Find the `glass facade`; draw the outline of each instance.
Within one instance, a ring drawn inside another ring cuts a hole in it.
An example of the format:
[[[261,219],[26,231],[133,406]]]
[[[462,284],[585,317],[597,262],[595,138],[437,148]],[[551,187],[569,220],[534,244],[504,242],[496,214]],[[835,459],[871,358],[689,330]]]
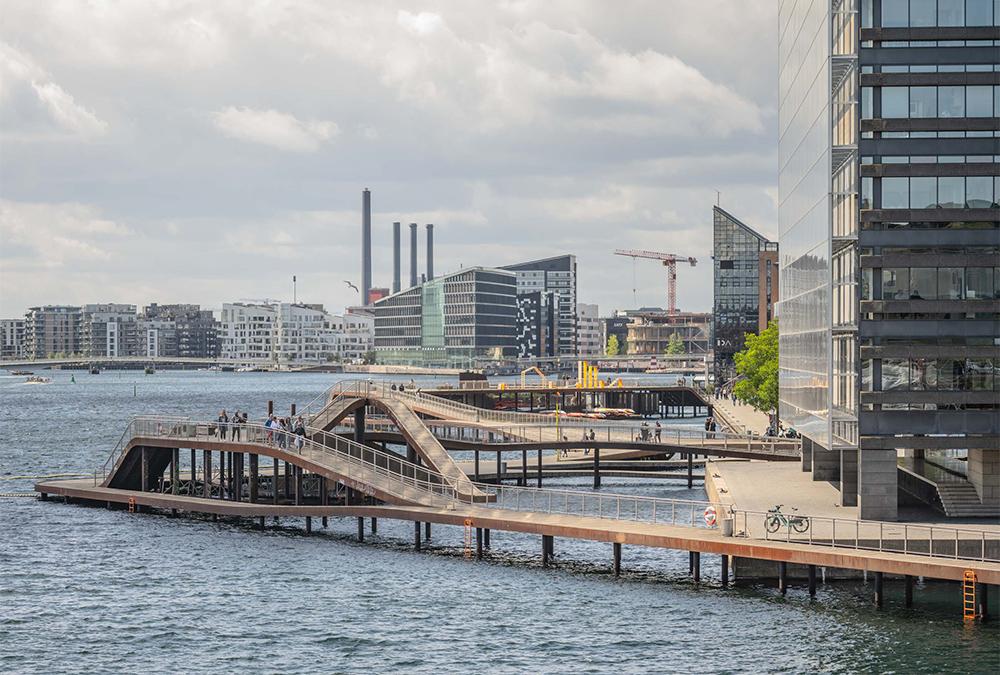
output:
[[[771,294],[760,287],[762,252],[777,250],[777,244],[768,240],[719,207],[713,207],[713,267],[714,299],[713,316],[714,374],[717,383],[723,383],[736,376],[732,355],[743,349],[745,334],[761,332],[767,325],[760,325],[760,306]],[[764,273],[765,284],[771,279]]]
[[[831,274],[832,227],[831,216],[831,163],[832,159],[831,58],[832,14],[829,3],[805,0],[785,0],[779,11],[779,227],[780,259],[778,315],[780,322],[779,416],[783,422],[826,448],[830,448],[830,380],[832,351]]]
[[[516,276],[511,272],[481,268],[471,268],[425,282],[419,286],[391,295],[376,302],[372,307],[375,317],[375,349],[378,361],[385,364],[471,366],[478,360],[492,360],[516,356]]]

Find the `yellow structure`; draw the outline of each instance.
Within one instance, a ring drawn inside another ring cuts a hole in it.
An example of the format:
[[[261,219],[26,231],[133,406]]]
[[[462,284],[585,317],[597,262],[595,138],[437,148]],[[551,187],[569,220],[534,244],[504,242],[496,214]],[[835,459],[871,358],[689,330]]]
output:
[[[599,368],[595,365],[591,365],[586,361],[578,361],[578,375],[576,384],[576,388],[602,388],[606,384],[599,378]]]

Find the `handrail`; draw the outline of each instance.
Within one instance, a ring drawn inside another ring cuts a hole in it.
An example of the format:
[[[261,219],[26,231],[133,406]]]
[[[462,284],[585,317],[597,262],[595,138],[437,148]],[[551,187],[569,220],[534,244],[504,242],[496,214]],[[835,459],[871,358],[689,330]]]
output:
[[[524,442],[566,442],[578,444],[582,447],[593,441],[627,443],[657,446],[662,445],[682,445],[686,447],[733,451],[792,457],[799,457],[799,446],[790,439],[767,437],[754,437],[751,441],[745,435],[722,432],[705,432],[696,427],[673,425],[660,426],[659,433],[654,428],[635,425],[590,425],[583,428],[583,433],[594,432],[594,438],[572,438],[564,434],[564,438],[555,438],[545,433],[554,431],[553,427],[546,425],[523,425],[490,427],[462,426],[449,421],[424,420],[424,424],[437,438],[482,443],[488,445]],[[398,427],[388,418],[376,418],[366,417],[366,429],[398,431]],[[351,420],[344,420],[341,425],[351,428]]]

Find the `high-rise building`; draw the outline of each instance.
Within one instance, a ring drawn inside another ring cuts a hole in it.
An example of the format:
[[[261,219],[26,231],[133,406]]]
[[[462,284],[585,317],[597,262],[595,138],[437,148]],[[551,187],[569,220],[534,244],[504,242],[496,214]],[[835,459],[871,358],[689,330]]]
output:
[[[469,366],[477,360],[513,358],[516,354],[516,277],[513,273],[496,269],[472,267],[445,275],[379,300],[372,306],[375,328],[374,347],[379,363],[395,364]]]
[[[599,317],[599,309],[597,304],[578,303],[577,307],[578,327],[577,335],[578,345],[578,355],[583,356],[596,356],[604,354],[602,339],[601,321]]]
[[[43,359],[59,355],[76,355],[80,353],[80,330],[81,308],[77,306],[42,306],[30,308],[26,314],[25,325],[25,357],[32,359]]]
[[[558,299],[554,292],[534,291],[525,293],[519,293],[516,297],[517,312],[516,317],[516,333],[517,355],[518,359],[543,358],[557,356],[558,338]]]
[[[24,357],[25,353],[25,323],[24,319],[0,319],[0,358],[5,359],[20,359]]]
[[[577,318],[576,314],[577,294],[577,276],[575,255],[568,254],[501,267],[502,269],[515,272],[517,276],[517,293],[550,292],[555,294],[557,314],[556,325],[557,336],[555,356],[565,356],[574,357],[578,353],[577,340]]]
[[[713,262],[714,300],[712,324],[714,355],[714,376],[717,383],[724,383],[736,376],[733,355],[743,348],[746,333],[756,334],[767,327],[767,321],[761,322],[762,315],[769,321],[777,293],[777,270],[775,266],[778,244],[770,241],[716,205],[713,209]]]
[[[780,407],[781,421],[804,434],[803,469],[840,487],[842,505],[857,505],[863,518],[895,519],[900,495],[940,505],[948,515],[1000,514],[1000,420],[997,367],[1000,360],[998,288],[1000,111],[1000,10],[994,0],[786,0],[780,7],[779,75]]]

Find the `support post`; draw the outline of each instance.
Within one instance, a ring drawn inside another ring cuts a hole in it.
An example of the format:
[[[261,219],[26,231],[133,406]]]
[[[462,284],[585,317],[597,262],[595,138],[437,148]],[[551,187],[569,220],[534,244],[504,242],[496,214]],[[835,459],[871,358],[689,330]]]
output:
[[[600,448],[594,448],[593,482],[594,489],[599,489],[601,486],[600,461]]]
[[[614,573],[615,577],[619,577],[621,573],[621,561],[622,547],[621,543],[615,542],[614,541],[613,545]]]
[[[882,572],[875,572],[875,595],[874,599],[876,607],[882,608],[884,603],[884,581]]]
[[[249,459],[249,503],[257,503],[258,499],[259,477],[259,456],[256,454],[250,454]]]
[[[416,551],[421,551],[421,530],[419,521],[414,521],[414,547]]]
[[[977,609],[976,614],[980,621],[986,621],[989,617],[988,595],[989,585],[981,583],[977,585],[976,591]]]
[[[522,486],[527,487],[527,480],[528,476],[527,469],[527,450],[522,448]]]
[[[474,454],[474,481],[479,483],[480,479],[480,451],[475,449]]]
[[[542,563],[543,567],[549,567],[550,550],[552,546],[552,535],[542,535]]]
[[[312,520],[311,516],[306,516],[305,521],[305,528],[306,534],[311,534],[312,530]]]
[[[911,574],[904,577],[904,606],[907,608],[912,608],[913,604],[913,596],[914,578]]]
[[[140,470],[140,489],[144,492],[148,490],[149,480],[149,456],[148,450],[144,445],[140,450],[140,461],[141,465]]]
[[[491,536],[490,538],[491,531],[488,527],[484,531],[484,545],[487,549],[491,548]]]
[[[211,497],[211,460],[212,454],[210,450],[203,450],[203,497],[207,499]]]
[[[275,457],[273,460],[273,474],[272,497],[273,504],[278,504],[279,478],[279,460]]]
[[[303,475],[303,470],[299,466],[294,466],[293,470],[295,479],[295,498],[294,502],[297,506],[303,503],[302,497]]]
[[[359,542],[364,542],[364,517],[357,517],[357,537]]]
[[[424,537],[428,542],[431,538],[431,524],[429,521],[424,523]]]
[[[483,528],[476,528],[476,555],[477,559],[482,559],[483,555]]]
[[[810,597],[815,597],[817,585],[816,580],[816,565],[808,565],[808,588]]]
[[[260,516],[259,518],[258,529],[263,531],[265,528],[265,516]]]
[[[537,452],[537,488],[542,488],[543,459],[543,452],[540,447]]]
[[[354,441],[360,444],[364,444],[365,440],[365,406],[363,405],[354,411]]]
[[[191,487],[188,495],[194,496],[195,490],[197,461],[196,456],[196,450],[193,448],[190,449],[190,471]]]
[[[499,485],[501,484],[501,474],[502,470],[501,461],[501,452],[497,450],[496,457],[496,484]]]
[[[172,455],[170,472],[171,478],[171,493],[176,496],[179,492],[180,466],[179,468],[180,453],[179,448],[172,448]]]
[[[692,453],[686,453],[687,467],[687,486],[690,490],[693,486],[693,457]]]
[[[696,583],[700,583],[700,552],[694,552],[693,555],[694,580]]]
[[[787,594],[787,562],[781,560],[778,564],[778,579],[779,589],[782,595]]]
[[[322,516],[321,521],[321,525],[325,530],[328,526],[328,517],[326,516]]]
[[[723,588],[728,587],[729,583],[729,557],[726,553],[721,556],[721,584]]]
[[[370,520],[370,526],[371,534],[377,534],[377,518],[373,516]]]

